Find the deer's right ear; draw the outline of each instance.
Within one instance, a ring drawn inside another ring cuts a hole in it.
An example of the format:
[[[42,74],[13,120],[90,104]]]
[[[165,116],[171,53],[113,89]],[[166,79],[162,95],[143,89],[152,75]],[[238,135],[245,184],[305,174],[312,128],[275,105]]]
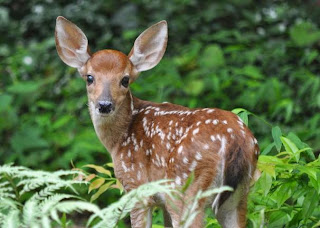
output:
[[[72,67],[80,69],[87,61],[90,57],[87,37],[85,35],[77,26],[63,17],[59,16],[56,21],[55,34],[55,39],[57,51],[59,55],[63,62]]]

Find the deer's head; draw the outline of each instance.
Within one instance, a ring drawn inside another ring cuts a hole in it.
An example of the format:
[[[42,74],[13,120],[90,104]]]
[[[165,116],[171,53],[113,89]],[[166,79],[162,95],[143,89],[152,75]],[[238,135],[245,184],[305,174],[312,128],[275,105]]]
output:
[[[66,64],[72,67],[77,68],[80,74],[86,82],[90,111],[96,115],[103,116],[112,115],[121,106],[129,91],[129,86],[138,76],[140,72],[148,70],[157,65],[162,58],[166,48],[168,33],[166,21],[161,21],[145,30],[135,41],[132,49],[128,55],[119,51],[107,49],[99,51],[93,54],[90,53],[87,38],[80,28],[63,17],[59,16],[56,22],[55,37],[57,50],[60,57]]]

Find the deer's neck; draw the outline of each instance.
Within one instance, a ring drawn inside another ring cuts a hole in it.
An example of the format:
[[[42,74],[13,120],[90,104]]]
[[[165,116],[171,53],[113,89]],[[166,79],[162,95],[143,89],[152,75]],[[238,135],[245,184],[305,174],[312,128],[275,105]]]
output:
[[[134,99],[129,91],[126,97],[121,105],[116,109],[114,113],[109,116],[102,116],[97,114],[90,109],[90,113],[96,133],[98,137],[102,143],[111,154],[115,152],[117,149],[124,136],[128,131],[130,124],[132,120],[132,114],[134,106],[133,105]]]

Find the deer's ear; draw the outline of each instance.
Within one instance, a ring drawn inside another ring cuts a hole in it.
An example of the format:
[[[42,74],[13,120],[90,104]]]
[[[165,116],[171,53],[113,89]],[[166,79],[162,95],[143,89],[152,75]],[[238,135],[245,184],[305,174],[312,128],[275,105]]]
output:
[[[168,29],[166,21],[161,21],[147,29],[136,39],[133,47],[131,51],[128,56],[135,68],[138,72],[145,71],[150,69],[157,65],[162,58],[166,49],[168,37]]]
[[[55,39],[57,51],[59,55],[63,62],[70,66],[78,69],[82,67],[87,61],[90,57],[88,43],[88,41],[84,33],[74,24],[63,17],[59,16],[56,21],[55,34]]]

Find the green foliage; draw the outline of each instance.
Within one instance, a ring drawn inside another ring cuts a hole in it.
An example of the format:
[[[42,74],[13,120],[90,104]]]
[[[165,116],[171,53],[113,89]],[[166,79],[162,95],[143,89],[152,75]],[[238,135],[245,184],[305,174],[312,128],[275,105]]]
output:
[[[69,214],[73,212],[82,213],[87,210],[92,215],[88,218],[86,226],[95,228],[102,227],[112,228],[117,226],[118,222],[126,216],[138,204],[143,208],[147,207],[145,199],[157,193],[161,193],[166,194],[170,199],[180,197],[180,193],[170,188],[169,180],[162,180],[145,184],[131,191],[125,195],[117,202],[112,204],[106,208],[100,209],[97,205],[87,202],[78,195],[73,186],[76,184],[87,184],[87,181],[74,181],[65,177],[77,175],[77,179],[87,175],[78,171],[62,171],[52,172],[36,171],[21,167],[8,165],[0,166],[0,184],[1,188],[0,195],[0,226],[9,228],[24,227],[53,227],[57,225],[67,228],[71,221],[67,222],[66,214]],[[232,190],[228,187],[223,187],[199,193],[193,198],[189,199],[188,209],[184,215],[184,219],[181,224],[181,227],[188,228],[198,212],[197,210],[198,200],[225,191]],[[59,193],[56,191],[64,187],[67,187],[74,191],[72,194],[67,194]],[[21,198],[25,194],[29,194],[26,199],[22,201]],[[96,167],[101,171],[101,167]]]
[[[258,163],[258,168],[262,173],[260,178],[251,191],[249,205],[249,226],[255,228],[262,227],[295,227],[299,226],[312,227],[317,227],[320,217],[320,156],[316,159],[310,147],[304,143],[294,134],[290,132],[287,136],[283,136],[279,127],[273,127],[272,134],[274,141],[267,147],[276,147],[279,152],[275,156],[265,155],[260,155]],[[281,150],[283,144],[284,151]]]

